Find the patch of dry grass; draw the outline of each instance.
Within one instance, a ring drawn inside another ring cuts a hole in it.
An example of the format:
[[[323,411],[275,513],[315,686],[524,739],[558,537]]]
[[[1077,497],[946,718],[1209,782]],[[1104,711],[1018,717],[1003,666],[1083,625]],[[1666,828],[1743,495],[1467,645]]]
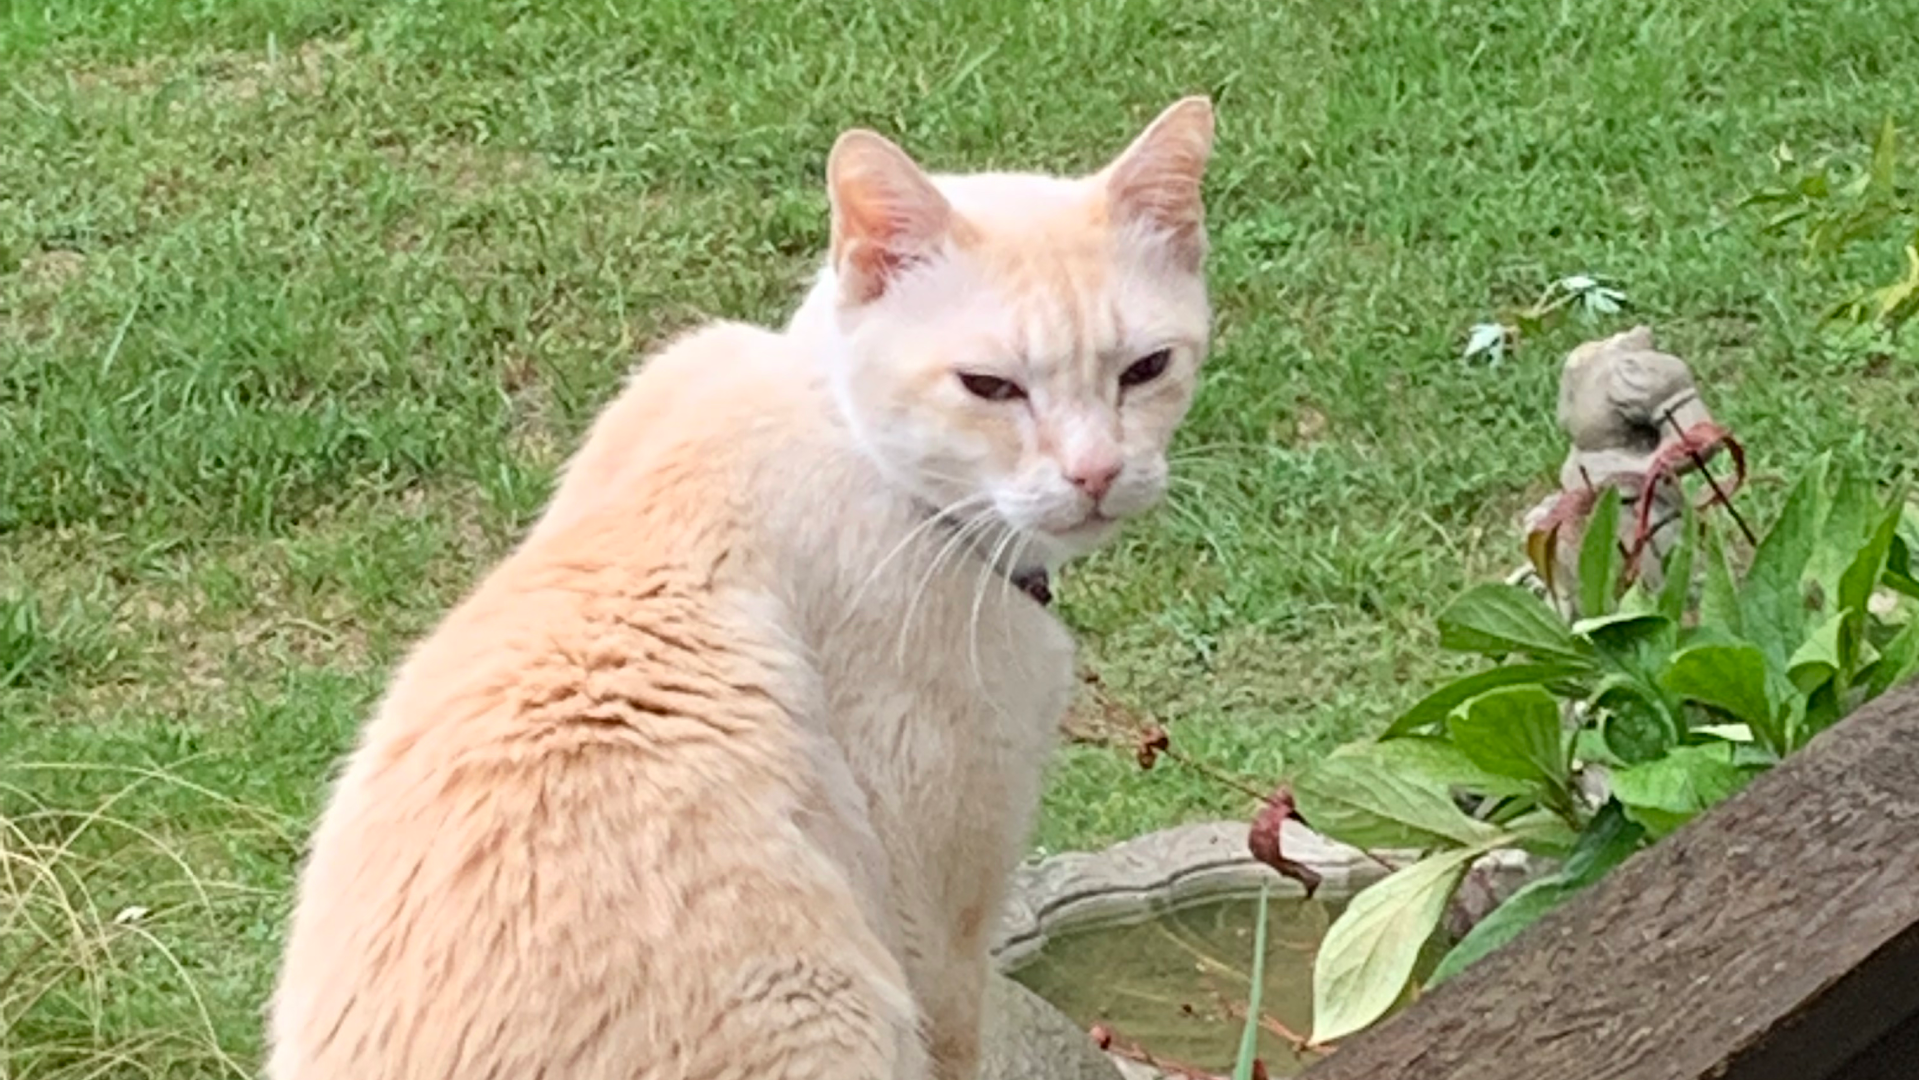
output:
[[[229,1004],[211,999],[205,985],[218,958],[207,951],[207,931],[236,911],[274,905],[274,898],[223,873],[214,854],[231,842],[293,847],[294,823],[237,802],[165,770],[17,760],[0,766],[0,1076],[13,1080],[89,1080],[112,1077],[252,1077],[252,1069],[229,1050],[231,1035],[216,1018]],[[227,823],[179,837],[127,810],[149,800],[155,787],[203,805]],[[47,791],[76,790],[74,781],[97,794],[84,805],[64,805]]]

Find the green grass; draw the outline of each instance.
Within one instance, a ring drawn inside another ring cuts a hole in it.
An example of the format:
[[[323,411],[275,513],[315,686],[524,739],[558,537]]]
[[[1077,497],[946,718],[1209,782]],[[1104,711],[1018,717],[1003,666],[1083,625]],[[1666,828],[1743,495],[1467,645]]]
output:
[[[254,1059],[292,862],[324,777],[399,654],[537,514],[556,465],[639,349],[709,315],[778,320],[793,303],[823,241],[822,156],[841,127],[877,125],[938,168],[1097,166],[1177,94],[1212,91],[1222,116],[1211,186],[1219,333],[1215,364],[1181,446],[1188,484],[1170,510],[1065,580],[1064,609],[1110,686],[1167,720],[1180,746],[1263,782],[1384,720],[1439,676],[1430,616],[1455,590],[1517,562],[1516,515],[1544,490],[1562,454],[1550,409],[1563,350],[1627,320],[1554,331],[1494,371],[1456,359],[1467,326],[1576,270],[1610,274],[1706,380],[1711,402],[1773,475],[1827,446],[1890,477],[1919,446],[1919,355],[1839,348],[1813,331],[1813,314],[1845,284],[1897,269],[1889,248],[1808,269],[1734,204],[1770,176],[1769,151],[1854,151],[1888,110],[1919,127],[1919,1],[1576,4],[1304,1],[1259,11],[1222,0],[913,4],[415,0],[31,0],[0,6],[0,805],[0,867],[55,866],[0,899],[0,1077],[235,1075]],[[1144,776],[1120,752],[1068,749],[1049,793],[1042,844],[1074,847],[1245,805],[1172,767]],[[137,935],[110,922],[127,905],[151,909]],[[102,1065],[100,1047],[172,1040]]]

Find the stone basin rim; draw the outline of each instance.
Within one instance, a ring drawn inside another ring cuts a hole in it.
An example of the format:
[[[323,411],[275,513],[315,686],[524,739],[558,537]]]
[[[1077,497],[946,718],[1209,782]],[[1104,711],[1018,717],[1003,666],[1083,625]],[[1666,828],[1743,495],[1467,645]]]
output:
[[[1199,903],[1255,895],[1264,884],[1274,899],[1303,899],[1304,887],[1254,859],[1247,847],[1248,825],[1245,821],[1214,821],[1168,828],[1127,840],[1099,851],[1061,853],[1021,866],[1015,873],[991,949],[995,964],[1002,971],[1016,970],[1057,934],[1099,926],[1122,925]],[[1418,852],[1379,852],[1377,858],[1328,838],[1293,820],[1283,826],[1281,841],[1286,855],[1322,876],[1315,898],[1339,904],[1418,856]],[[1485,857],[1501,878],[1516,881],[1528,874],[1528,859],[1519,851],[1496,851]]]

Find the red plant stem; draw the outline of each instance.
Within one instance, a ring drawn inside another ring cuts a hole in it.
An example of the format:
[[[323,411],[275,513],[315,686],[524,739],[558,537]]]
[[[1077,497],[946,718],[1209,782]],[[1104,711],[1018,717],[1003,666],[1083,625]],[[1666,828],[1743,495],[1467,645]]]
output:
[[[1721,487],[1701,454],[1688,443],[1688,453],[1697,468],[1713,491],[1718,502],[1724,506],[1749,545],[1756,546],[1758,542],[1753,531],[1732,503],[1729,496]],[[1670,409],[1662,414],[1662,419],[1671,426],[1684,443],[1686,434]]]

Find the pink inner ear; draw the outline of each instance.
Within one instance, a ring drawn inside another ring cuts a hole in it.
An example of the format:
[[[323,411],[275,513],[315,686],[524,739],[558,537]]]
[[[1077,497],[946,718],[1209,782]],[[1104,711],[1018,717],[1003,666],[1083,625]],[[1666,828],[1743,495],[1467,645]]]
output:
[[[1112,191],[1114,199],[1127,214],[1149,220],[1164,227],[1177,229],[1197,222],[1201,215],[1199,182],[1193,174],[1168,162],[1139,162],[1140,168],[1116,176]]]
[[[842,281],[842,294],[847,302],[860,304],[869,303],[881,297],[889,286],[916,262],[920,261],[918,257],[869,241],[852,240],[846,244],[841,255],[839,271]]]
[[[1107,189],[1116,217],[1146,222],[1169,236],[1182,260],[1195,263],[1204,255],[1202,182],[1213,143],[1213,120],[1210,105],[1191,98],[1167,109],[1108,169]]]
[[[828,166],[834,211],[834,252],[845,300],[860,304],[878,298],[901,274],[936,251],[951,224],[950,206],[931,182],[903,151],[875,134],[844,135]]]
[[[1115,176],[1115,183],[1109,190],[1116,220],[1143,222],[1164,237],[1182,263],[1195,266],[1204,256],[1203,206],[1197,183],[1177,173]]]

